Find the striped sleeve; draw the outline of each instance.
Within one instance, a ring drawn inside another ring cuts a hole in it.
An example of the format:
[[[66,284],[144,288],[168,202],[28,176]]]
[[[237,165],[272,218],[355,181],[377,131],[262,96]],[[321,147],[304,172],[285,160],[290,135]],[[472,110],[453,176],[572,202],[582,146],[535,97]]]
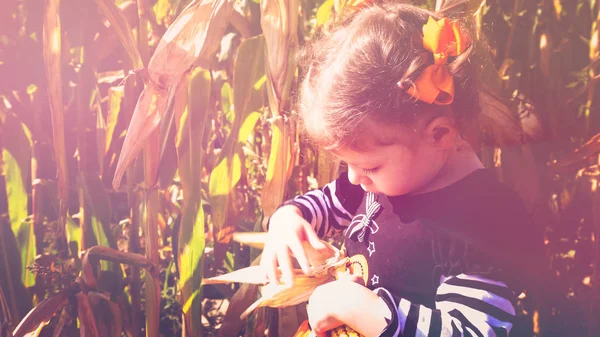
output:
[[[388,305],[392,313],[392,320],[386,329],[380,336],[426,337],[452,336],[503,337],[508,336],[515,320],[515,311],[516,295],[504,283],[472,275],[461,274],[446,279],[437,289],[435,300],[436,308],[432,309],[411,302],[403,298],[395,297],[382,287],[374,290]]]
[[[320,238],[331,236],[335,232],[341,231],[348,226],[361,203],[365,194],[364,190],[359,185],[354,185],[348,180],[347,173],[342,173],[339,178],[319,189],[311,191],[303,195],[297,197],[284,203],[284,205],[292,204],[298,207],[302,212],[303,216],[312,226]]]

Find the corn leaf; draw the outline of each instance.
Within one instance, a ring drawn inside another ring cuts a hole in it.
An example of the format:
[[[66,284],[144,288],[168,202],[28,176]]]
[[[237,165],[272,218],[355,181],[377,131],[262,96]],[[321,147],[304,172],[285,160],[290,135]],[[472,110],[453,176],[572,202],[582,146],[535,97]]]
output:
[[[264,232],[235,232],[233,235],[233,241],[238,242],[247,246],[259,249],[263,249],[265,242],[266,242],[268,233]]]
[[[96,146],[95,150],[97,163],[98,167],[98,172],[103,172],[104,159],[105,153],[105,148],[107,133],[107,126],[101,109],[101,105],[98,88],[94,88],[92,103],[92,110],[95,114],[96,118],[96,123],[95,127],[96,133]]]
[[[96,246],[89,249],[85,252],[88,258],[92,258],[95,260],[104,260],[123,264],[127,264],[150,270],[151,272],[156,266],[148,259],[142,255],[133,253],[126,252],[122,252],[117,250],[102,246]]]
[[[215,2],[208,0],[190,2],[162,37],[148,65],[148,73],[149,81],[137,104],[128,130],[117,166],[113,186],[117,188],[126,168],[130,164],[146,142],[147,137],[157,128],[166,111],[168,99],[173,93],[181,77],[194,63],[208,65],[208,60],[212,57],[218,46],[227,24],[229,15],[233,9],[233,0],[219,0]]]
[[[0,287],[0,336],[6,336],[11,337],[12,335],[11,327],[12,325],[11,310],[8,304],[1,286]]]
[[[258,110],[263,104],[263,96],[262,91],[264,80],[264,38],[260,36],[243,41],[239,48],[234,67],[233,99],[235,112],[229,135],[222,150],[216,165],[211,173],[209,184],[209,193],[211,200],[211,205],[213,224],[218,231],[224,229],[231,195],[241,176],[241,161],[240,157],[241,147],[245,142],[261,114],[251,112]],[[223,240],[227,242],[227,237]]]
[[[115,50],[120,49],[121,45],[128,56],[130,51],[125,50],[125,46],[116,29],[108,19],[98,31],[90,47],[90,49],[86,50],[86,54],[93,58],[96,64],[100,64],[113,54]],[[128,26],[134,28],[138,20],[137,6],[135,1],[127,0],[119,3],[118,7]],[[126,68],[130,69],[134,66],[131,60],[131,56],[125,59]]]
[[[104,154],[105,156],[108,152],[112,143],[116,126],[119,118],[119,114],[121,110],[121,105],[123,101],[124,95],[124,86],[115,86],[110,88],[108,96],[109,100],[108,105],[108,109],[106,123],[106,134],[104,150]]]
[[[334,158],[323,151],[319,151],[317,159],[317,170],[318,168],[317,177],[320,187],[332,181],[338,177],[339,173],[339,161]]]
[[[54,152],[58,173],[59,222],[61,226],[65,226],[68,201],[68,171],[65,144],[64,109],[63,106],[62,83],[61,38],[60,5],[60,0],[46,0],[44,9],[43,30],[43,52],[49,102],[52,119],[52,126],[54,141]]]
[[[267,55],[267,76],[269,80],[268,90],[271,113],[275,116],[279,116],[283,108],[288,100],[289,92],[295,72],[295,52],[298,42],[298,35],[297,33],[299,0],[284,1],[270,0],[261,0],[261,25],[266,43],[265,51]]]
[[[30,308],[30,304],[31,297],[26,290],[21,280],[21,262],[18,256],[15,256],[15,252],[18,252],[17,243],[11,229],[11,225],[7,216],[0,216],[0,287],[5,293],[10,313],[13,323],[25,315]]]
[[[117,33],[122,44],[129,57],[131,64],[134,69],[143,68],[143,63],[134,38],[131,26],[126,19],[121,9],[111,0],[95,0],[98,6],[106,18]]]
[[[40,302],[37,306],[30,310],[28,314],[23,318],[13,332],[14,337],[23,337],[32,332],[37,330],[43,322],[48,322],[61,307],[67,304],[69,297],[79,292],[79,286],[77,283],[73,283],[56,294]]]
[[[317,11],[316,18],[316,23],[317,27],[324,25],[329,19],[333,10],[334,6],[334,0],[325,0],[319,7]]]
[[[246,322],[240,318],[241,314],[254,302],[255,302],[258,294],[259,284],[242,283],[237,291],[232,295],[221,327],[218,332],[218,337],[227,337],[232,336],[238,333]],[[251,266],[257,266],[260,262],[260,256],[253,259]],[[252,317],[248,320],[248,321],[252,320]]]
[[[66,225],[65,232],[68,246],[72,257],[78,259],[78,255],[79,251],[83,248],[82,243],[82,233],[81,229],[74,221],[69,215],[66,220]]]
[[[6,141],[2,150],[2,158],[4,162],[3,173],[6,184],[6,193],[8,204],[8,213],[10,217],[11,226],[18,245],[21,258],[21,277],[22,281],[26,287],[32,287],[35,283],[35,275],[27,270],[26,267],[33,264],[36,254],[35,236],[32,221],[28,220],[28,197],[26,187],[28,184],[28,177],[30,173],[31,159],[31,149],[32,145],[28,130],[14,115],[7,113],[2,131],[5,139],[11,141]]]
[[[435,8],[436,12],[445,13],[445,14],[450,13],[458,13],[462,11],[467,6],[469,2],[475,2],[468,0],[437,0]],[[479,0],[474,0],[477,1]]]
[[[31,287],[35,285],[35,274],[28,270],[27,267],[32,265],[35,261],[36,251],[34,227],[34,224],[30,217],[22,221],[17,228],[12,228],[17,234],[15,235],[19,249],[21,265],[22,266],[21,273],[21,278],[25,287]]]
[[[90,303],[94,314],[99,336],[114,337],[120,337],[123,328],[121,310],[120,312],[119,304],[112,301],[106,295],[96,292],[89,292],[88,295]]]
[[[77,303],[77,311],[80,324],[80,328],[82,336],[100,337],[97,327],[96,321],[94,315],[89,299],[88,293],[81,292],[76,295]]]
[[[179,121],[177,125],[178,129],[177,146],[179,161],[179,168],[184,198],[184,203],[180,228],[178,235],[178,265],[180,273],[181,302],[183,306],[184,336],[202,336],[202,329],[201,322],[196,318],[201,315],[202,309],[201,283],[203,272],[203,255],[205,244],[204,230],[205,220],[203,209],[201,205],[201,191],[202,187],[200,174],[202,170],[204,149],[203,144],[204,134],[210,113],[210,106],[211,80],[209,72],[196,67],[188,77],[186,76],[180,85],[176,97],[175,116]]]
[[[110,230],[111,208],[109,197],[98,175],[88,174],[81,172],[80,179],[81,185],[83,189],[85,200],[91,212],[91,228],[93,232],[96,244],[117,249],[116,241]]]
[[[165,18],[173,8],[172,0],[158,0],[154,6],[153,5],[154,14],[155,12],[156,21],[159,23],[163,23],[163,22]]]
[[[241,314],[256,300],[259,286],[256,284],[250,284],[246,283],[241,285],[231,298],[227,311],[223,319],[222,325],[218,332],[218,337],[224,337],[233,336],[239,332],[244,324],[244,321],[240,319]]]
[[[35,330],[24,335],[24,337],[37,337],[40,335],[43,328],[50,323],[50,320],[46,320],[48,321],[41,321],[39,325]]]
[[[592,137],[582,145],[574,151],[563,156],[557,160],[553,161],[550,165],[552,169],[556,170],[560,168],[565,168],[570,167],[574,165],[580,164],[590,157],[600,155],[600,133]]]
[[[282,118],[277,118],[272,125],[271,152],[270,150],[265,184],[261,193],[261,202],[266,217],[270,216],[284,200],[284,195],[287,182],[290,176],[293,162],[292,142],[290,126],[288,122]]]
[[[225,82],[221,88],[221,106],[222,110],[225,115],[227,120],[232,124],[235,117],[235,112],[233,108],[234,104],[233,97],[233,90],[229,82]]]

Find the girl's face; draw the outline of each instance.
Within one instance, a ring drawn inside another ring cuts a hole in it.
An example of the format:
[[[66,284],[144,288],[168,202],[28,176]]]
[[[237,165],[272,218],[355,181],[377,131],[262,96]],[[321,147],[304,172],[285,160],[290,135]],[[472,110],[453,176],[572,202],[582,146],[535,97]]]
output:
[[[348,176],[351,183],[361,186],[365,191],[378,193],[382,193],[388,196],[396,196],[408,194],[415,194],[426,192],[428,186],[436,179],[443,167],[447,157],[447,152],[438,147],[422,142],[418,142],[415,144],[407,145],[396,143],[397,144],[375,146],[367,151],[359,151],[348,148],[342,148],[335,151],[336,155],[343,161],[347,163],[348,169]]]

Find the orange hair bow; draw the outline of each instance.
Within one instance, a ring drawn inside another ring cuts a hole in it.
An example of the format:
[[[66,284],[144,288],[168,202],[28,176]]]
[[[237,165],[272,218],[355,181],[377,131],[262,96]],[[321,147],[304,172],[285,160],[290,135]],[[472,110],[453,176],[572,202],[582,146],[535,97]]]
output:
[[[444,105],[448,105],[452,103],[454,96],[454,81],[447,65],[447,60],[449,56],[456,56],[463,52],[468,46],[470,42],[467,35],[462,33],[458,24],[454,21],[444,18],[437,21],[430,16],[427,24],[423,26],[423,47],[434,54],[434,64],[427,67],[419,76],[415,81],[413,86],[408,88],[407,92],[413,97],[429,104]],[[402,87],[400,83],[397,84]]]

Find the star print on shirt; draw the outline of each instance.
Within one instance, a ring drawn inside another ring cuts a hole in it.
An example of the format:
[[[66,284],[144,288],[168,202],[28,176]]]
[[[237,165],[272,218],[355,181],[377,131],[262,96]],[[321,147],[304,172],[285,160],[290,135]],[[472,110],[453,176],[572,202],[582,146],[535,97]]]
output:
[[[369,247],[367,249],[369,253],[369,256],[370,258],[375,251],[375,243],[371,241],[369,241]]]
[[[373,275],[372,280],[371,278],[372,285],[375,285],[379,283],[379,276],[377,275]]]

